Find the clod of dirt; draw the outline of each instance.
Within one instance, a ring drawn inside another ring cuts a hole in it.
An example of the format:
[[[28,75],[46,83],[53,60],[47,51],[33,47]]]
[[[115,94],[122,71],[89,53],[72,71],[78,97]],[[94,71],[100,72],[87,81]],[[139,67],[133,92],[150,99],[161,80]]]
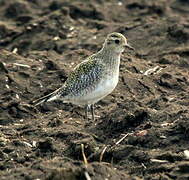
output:
[[[45,64],[46,68],[46,70],[59,70],[59,68],[57,64],[56,64],[52,61],[48,60]]]
[[[181,180],[184,179],[188,179],[189,177],[189,162],[187,161],[182,161],[184,162],[179,162],[174,169],[174,170],[171,174],[171,176],[175,179]]]
[[[160,57],[162,58],[158,60],[158,63],[163,64],[177,64],[181,61],[181,57],[177,54],[172,54],[174,55],[165,55],[162,57]]]
[[[155,158],[163,160],[166,160],[170,162],[181,161],[183,160],[183,156],[180,154],[173,153],[169,152],[165,152],[167,153],[163,153],[159,155],[158,154],[156,158],[155,156]]]
[[[47,180],[52,180],[50,179],[57,180],[72,180],[85,179],[89,176],[89,178],[92,178],[92,180],[97,180],[104,179],[115,180],[113,179],[121,180],[130,179],[132,178],[128,175],[124,174],[120,171],[121,172],[117,171],[117,172],[113,169],[107,165],[102,163],[91,163],[87,165],[87,168],[83,166],[79,167],[73,165],[72,168],[69,167],[57,170],[52,171],[46,179]],[[131,179],[135,180],[139,179],[134,177]]]
[[[27,7],[25,3],[17,2],[10,4],[8,8],[6,10],[5,15],[9,18],[15,18],[19,16],[20,15],[25,14],[23,13],[27,13],[29,12]]]
[[[120,111],[111,112],[109,117],[104,117],[104,120],[97,125],[97,129],[100,128],[98,129],[104,132],[102,133],[106,132],[106,138],[109,136],[107,136],[109,133],[110,137],[115,136],[120,133],[127,132],[128,129],[134,127],[138,126],[149,118],[149,113],[143,110],[136,110],[133,114],[129,114],[127,113],[123,110],[118,110]]]
[[[23,15],[18,17],[17,16],[16,21],[21,23],[24,24],[30,22],[33,18],[31,16],[25,15]]]
[[[56,1],[51,1],[53,2],[49,5],[49,9],[52,11],[54,11],[60,9],[62,5],[60,2]]]
[[[103,14],[96,9],[95,7],[86,7],[82,5],[84,4],[80,4],[78,3],[76,7],[75,5],[69,6],[70,12],[70,17],[74,19],[83,18],[87,18],[99,20],[103,20],[104,18]]]
[[[53,143],[51,139],[47,138],[49,139],[47,139],[43,141],[38,142],[37,148],[41,154],[42,153],[55,152],[56,150]]]
[[[115,162],[122,161],[126,159],[128,159],[129,156],[132,152],[133,150],[134,152],[135,148],[133,145],[127,145],[123,146],[118,146],[114,148],[114,149],[110,151],[111,155],[109,154],[110,155],[106,155],[107,153],[104,154],[103,160],[106,160],[107,162],[107,160],[111,162],[112,157],[114,161]]]
[[[136,151],[132,151],[130,154],[128,158],[134,160],[135,162],[142,163],[148,162],[150,159],[150,158],[147,152],[143,151],[134,150]]]
[[[178,90],[182,90],[182,86],[183,88],[182,84],[181,86],[182,82],[179,82],[179,80],[171,76],[173,75],[166,73],[165,73],[163,74],[162,74],[158,83],[159,83],[159,85],[164,87],[167,88]]]
[[[168,132],[171,134],[177,134],[184,139],[189,140],[189,124],[188,117],[184,117],[183,116],[182,121],[177,121],[179,122],[175,123],[174,127]]]
[[[188,173],[189,175],[189,162],[183,162],[179,164],[178,167],[178,172]]]
[[[160,16],[164,14],[165,7],[151,3],[152,2],[148,1],[147,4],[145,4],[141,2],[134,2],[127,5],[126,4],[126,8],[130,10],[135,11],[136,9],[139,10],[141,15],[145,15],[154,14],[160,15]]]
[[[2,62],[0,62],[0,73],[8,73],[8,72],[7,68],[6,68],[4,63]]]
[[[72,141],[70,145],[67,149],[68,153],[69,156],[82,160],[83,156],[82,158],[81,148],[81,144],[85,145],[84,146],[85,155],[88,157],[89,156],[94,153],[95,153],[96,149],[96,143],[93,138],[85,138],[80,140],[74,141]]]
[[[189,30],[183,26],[179,25],[174,25],[167,28],[169,29],[167,31],[169,36],[173,39],[175,39],[179,44],[179,42],[181,43],[185,42],[189,40]]]

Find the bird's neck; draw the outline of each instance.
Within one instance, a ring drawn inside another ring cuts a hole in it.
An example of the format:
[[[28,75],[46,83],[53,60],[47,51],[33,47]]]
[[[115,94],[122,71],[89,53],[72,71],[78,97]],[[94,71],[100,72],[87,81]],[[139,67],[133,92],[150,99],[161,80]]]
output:
[[[122,52],[117,52],[113,50],[103,47],[97,54],[99,54],[97,55],[101,57],[100,58],[103,62],[105,64],[108,66],[113,68],[113,67],[117,68],[115,67],[119,68],[121,53]]]

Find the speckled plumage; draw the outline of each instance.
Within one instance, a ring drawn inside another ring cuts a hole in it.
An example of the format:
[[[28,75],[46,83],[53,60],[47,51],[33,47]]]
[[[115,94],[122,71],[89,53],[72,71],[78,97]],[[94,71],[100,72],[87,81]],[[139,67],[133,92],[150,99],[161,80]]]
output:
[[[107,37],[101,50],[95,54],[89,56],[86,60],[79,64],[69,76],[64,85],[52,93],[39,99],[35,101],[36,105],[46,102],[58,99],[62,100],[64,102],[70,102],[77,105],[85,105],[88,110],[90,106],[93,118],[94,116],[93,105],[101,99],[112,92],[118,83],[119,71],[120,57],[125,47],[131,48],[127,43],[126,38],[122,34],[118,33],[110,33]]]
[[[71,73],[67,80],[65,84],[62,88],[62,92],[60,98],[65,98],[65,100],[70,98],[70,99],[75,97],[83,96],[95,87],[95,85],[99,82],[102,77],[105,66],[102,64],[98,63],[98,61],[96,60],[88,61],[87,61],[81,64]]]

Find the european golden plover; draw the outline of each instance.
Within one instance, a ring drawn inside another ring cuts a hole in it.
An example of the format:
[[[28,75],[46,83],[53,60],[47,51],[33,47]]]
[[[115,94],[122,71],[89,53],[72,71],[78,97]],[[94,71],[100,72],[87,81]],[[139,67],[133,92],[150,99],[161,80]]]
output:
[[[85,106],[86,109],[85,114],[88,119],[88,111],[90,111],[92,115],[92,119],[95,120],[94,109],[94,104],[112,92],[118,83],[119,73],[120,57],[125,48],[134,49],[127,43],[127,39],[120,33],[114,32],[107,35],[105,41],[101,50],[94,54],[90,56],[84,61],[78,65],[76,67],[72,73],[68,77],[66,81],[63,86],[51,93],[34,101],[35,105],[36,106],[44,102],[47,102],[55,100],[61,100],[64,102],[68,102],[76,105],[80,105]]]

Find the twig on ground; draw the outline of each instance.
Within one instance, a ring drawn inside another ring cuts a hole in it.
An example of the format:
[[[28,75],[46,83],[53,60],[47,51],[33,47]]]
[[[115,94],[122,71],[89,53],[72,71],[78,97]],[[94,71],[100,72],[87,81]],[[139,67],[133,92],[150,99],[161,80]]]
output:
[[[86,180],[91,180],[91,179],[88,172],[86,170],[84,173]]]
[[[85,166],[89,165],[88,164],[88,162],[84,152],[84,146],[85,145],[81,144],[81,148],[83,159]]]
[[[101,162],[103,158],[103,156],[105,152],[108,147],[109,146],[105,146],[100,155],[100,157],[99,161]]]
[[[157,74],[164,68],[162,68],[158,66],[153,67],[155,68],[151,68],[144,72],[144,75],[150,75]]]
[[[81,149],[84,163],[85,167],[84,175],[85,175],[86,180],[91,180],[91,179],[88,172],[87,171],[88,162],[84,152],[84,144],[81,144]]]
[[[22,67],[30,68],[30,66],[25,64],[15,63],[13,63],[14,65]]]
[[[132,135],[134,133],[128,133],[126,134],[120,139],[112,146],[111,146],[109,150],[111,150],[123,141],[128,135]],[[105,146],[100,155],[99,161],[102,162],[103,156],[108,147],[109,146]]]
[[[128,133],[124,135],[121,139],[116,142],[114,146],[115,146],[122,142],[127,136],[131,134],[132,133]]]

